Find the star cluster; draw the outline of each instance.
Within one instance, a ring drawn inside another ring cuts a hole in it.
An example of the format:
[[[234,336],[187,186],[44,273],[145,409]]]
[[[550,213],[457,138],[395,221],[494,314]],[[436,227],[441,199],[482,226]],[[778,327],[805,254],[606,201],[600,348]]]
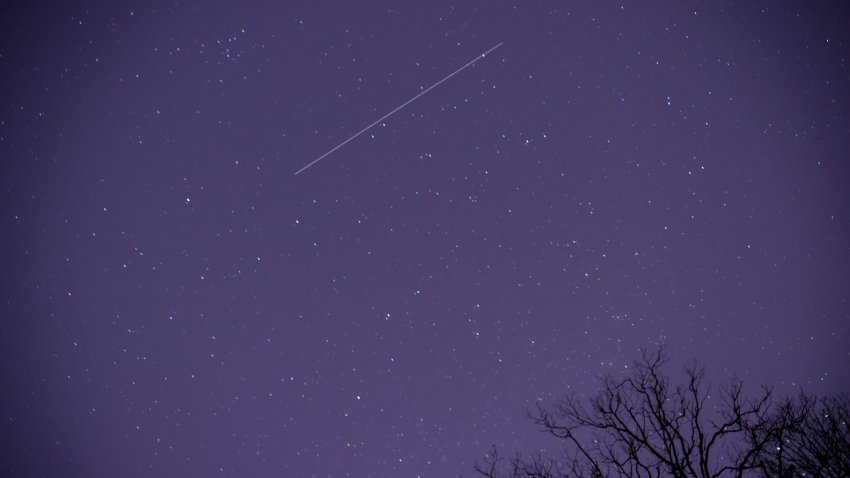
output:
[[[767,383],[782,392],[832,393],[849,388],[850,199],[847,188],[850,135],[849,9],[844,2],[446,2],[77,2],[0,6],[2,102],[0,109],[3,211],[0,346],[4,380],[1,472],[5,476],[472,476],[472,462],[492,445],[526,451],[547,443],[525,416],[526,408],[566,392],[592,394],[600,374],[624,374],[640,348],[665,344],[676,361],[698,359],[718,381],[738,376],[751,386]],[[296,176],[309,162],[501,41],[498,48]]]

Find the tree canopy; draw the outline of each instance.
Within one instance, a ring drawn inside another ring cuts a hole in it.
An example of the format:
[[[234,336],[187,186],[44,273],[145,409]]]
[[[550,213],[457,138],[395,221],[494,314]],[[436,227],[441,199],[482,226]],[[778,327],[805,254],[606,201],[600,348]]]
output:
[[[693,363],[686,367],[684,380],[675,386],[663,369],[669,358],[662,347],[652,351],[644,351],[626,376],[618,377],[609,375],[602,378],[600,392],[586,400],[570,394],[549,405],[538,402],[528,415],[537,426],[563,444],[563,454],[549,458],[540,453],[504,458],[495,447],[476,463],[475,470],[484,477],[587,478],[682,478],[805,477],[850,478],[850,397],[846,394],[822,398],[806,395],[778,397],[770,387],[763,386],[754,396],[746,396],[742,382],[735,379],[721,385],[715,395],[705,379],[705,369]]]

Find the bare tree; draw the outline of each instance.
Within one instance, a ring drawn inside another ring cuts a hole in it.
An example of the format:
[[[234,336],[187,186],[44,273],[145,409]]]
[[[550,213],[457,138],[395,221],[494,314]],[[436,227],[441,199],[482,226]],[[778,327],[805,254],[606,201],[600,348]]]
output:
[[[842,478],[850,477],[850,395],[841,394],[834,397],[828,397],[817,400],[803,396],[796,401],[788,400],[776,415],[776,420],[785,420],[785,425],[779,433],[774,436],[762,459],[764,466],[765,476]],[[788,420],[792,414],[783,409],[786,407],[794,407],[798,411],[807,406],[807,412],[801,420],[796,421]]]
[[[705,370],[692,363],[685,369],[685,382],[674,387],[662,370],[668,359],[662,347],[652,352],[644,351],[626,378],[603,377],[601,391],[585,403],[574,395],[569,395],[549,406],[539,403],[529,416],[542,430],[563,442],[564,450],[562,456],[546,459],[540,454],[505,459],[494,449],[475,465],[476,472],[485,477],[588,478],[618,477],[623,478],[709,478],[775,476],[799,476],[800,470],[816,469],[804,464],[803,454],[783,449],[782,443],[805,443],[807,455],[820,464],[820,450],[834,444],[847,445],[846,399],[841,418],[835,418],[843,428],[843,441],[830,437],[830,445],[811,443],[806,431],[816,426],[832,430],[837,424],[808,420],[814,401],[802,394],[799,398],[776,400],[771,389],[763,386],[754,398],[745,398],[741,381],[732,380],[713,397],[709,386],[704,383]],[[838,403],[829,402],[833,410],[840,407]],[[821,469],[806,476],[820,476]],[[826,454],[835,454],[832,447]],[[850,476],[845,474],[823,476]]]

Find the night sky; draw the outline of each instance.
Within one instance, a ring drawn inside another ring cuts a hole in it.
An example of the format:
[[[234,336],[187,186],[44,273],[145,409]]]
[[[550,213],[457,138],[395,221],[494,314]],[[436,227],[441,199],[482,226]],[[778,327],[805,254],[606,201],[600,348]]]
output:
[[[481,2],[305,2],[183,0],[175,2],[9,2],[0,7],[0,156],[2,167],[0,360],[3,384],[0,402],[0,472],[3,476],[242,477],[432,477],[472,475],[472,463],[492,446],[527,451],[547,442],[525,416],[529,405],[567,393],[592,394],[599,374],[623,374],[642,348],[665,344],[675,363],[697,358],[718,382],[737,376],[750,385],[771,384],[780,392],[836,393],[850,385],[850,6],[845,2]],[[501,46],[297,175],[304,166],[497,44]]]

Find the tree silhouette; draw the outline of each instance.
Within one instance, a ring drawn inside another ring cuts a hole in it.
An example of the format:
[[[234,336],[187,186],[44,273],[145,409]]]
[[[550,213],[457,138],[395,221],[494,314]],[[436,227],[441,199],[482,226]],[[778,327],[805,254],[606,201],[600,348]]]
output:
[[[568,395],[548,407],[539,402],[529,416],[545,432],[562,441],[564,450],[561,456],[546,459],[540,452],[526,457],[518,454],[509,459],[503,458],[495,447],[474,467],[478,473],[489,478],[511,477],[562,478],[647,477],[702,478],[749,477],[849,477],[850,443],[848,428],[848,399],[846,395],[820,401],[802,394],[798,397],[776,399],[772,390],[765,386],[752,398],[745,398],[741,381],[731,380],[714,397],[704,379],[705,369],[692,363],[686,367],[684,384],[673,386],[662,370],[668,359],[662,347],[652,352],[644,351],[625,378],[603,377],[601,391],[585,403],[574,395]]]
[[[769,448],[773,452],[763,456],[764,476],[843,478],[850,477],[850,397],[846,393],[831,397],[821,398],[820,400],[808,399],[800,399],[797,403],[804,403],[811,407],[802,421],[792,424],[774,436]],[[789,414],[782,409],[777,415],[782,419]]]

